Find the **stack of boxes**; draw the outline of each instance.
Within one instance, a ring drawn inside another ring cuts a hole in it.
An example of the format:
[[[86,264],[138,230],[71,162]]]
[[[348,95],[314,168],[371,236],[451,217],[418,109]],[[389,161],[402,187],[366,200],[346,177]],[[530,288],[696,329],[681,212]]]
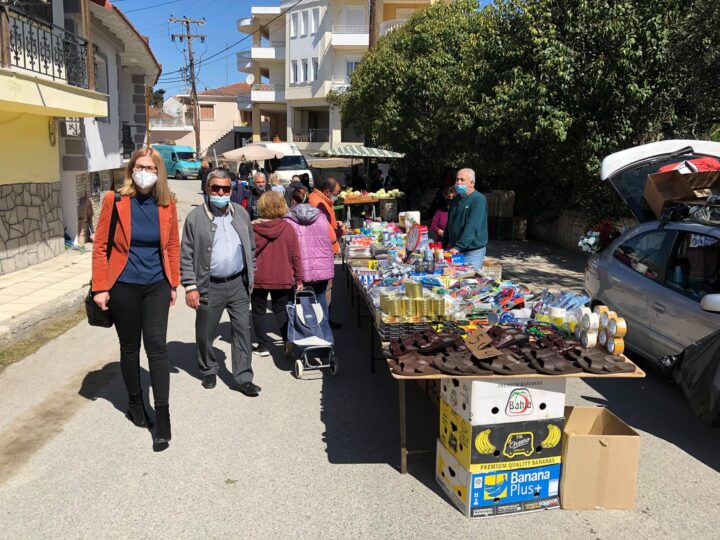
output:
[[[468,517],[484,517],[519,513],[559,507],[559,492],[566,379],[548,379],[508,380],[504,378],[482,381],[455,379],[441,379],[440,400],[440,436],[437,443],[436,462],[436,479],[443,490],[457,507]]]

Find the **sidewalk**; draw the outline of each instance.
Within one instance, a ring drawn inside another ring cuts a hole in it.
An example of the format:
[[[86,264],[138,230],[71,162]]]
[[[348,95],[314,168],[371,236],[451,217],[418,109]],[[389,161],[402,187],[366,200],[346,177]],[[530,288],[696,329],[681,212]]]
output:
[[[92,252],[67,251],[60,256],[19,271],[0,276],[0,297],[3,301],[0,305],[0,345],[28,334],[52,318],[72,313],[80,306],[86,293],[90,278]]]

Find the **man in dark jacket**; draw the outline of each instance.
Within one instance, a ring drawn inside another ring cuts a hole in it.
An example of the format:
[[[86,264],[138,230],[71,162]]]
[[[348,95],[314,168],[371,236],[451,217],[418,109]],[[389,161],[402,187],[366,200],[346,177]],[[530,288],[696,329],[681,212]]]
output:
[[[252,195],[251,204],[249,212],[252,220],[260,218],[257,206],[259,199],[267,190],[267,180],[265,174],[262,172],[258,172],[253,176]]]
[[[487,202],[484,196],[475,190],[475,174],[472,169],[466,168],[458,171],[455,184],[455,190],[458,195],[449,206],[448,223],[443,235],[443,245],[452,254],[463,253],[466,263],[479,271],[482,267],[488,242],[487,219]]]
[[[231,195],[231,202],[238,204],[250,214],[253,206],[253,195],[251,191],[244,186],[240,180],[233,182],[233,189]]]

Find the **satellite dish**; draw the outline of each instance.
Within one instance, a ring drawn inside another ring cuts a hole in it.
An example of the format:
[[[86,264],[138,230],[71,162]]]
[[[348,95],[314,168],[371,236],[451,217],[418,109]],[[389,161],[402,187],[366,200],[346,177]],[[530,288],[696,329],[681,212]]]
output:
[[[255,78],[253,74],[248,74],[245,79],[246,84],[247,84],[251,86],[254,84],[255,80]]]

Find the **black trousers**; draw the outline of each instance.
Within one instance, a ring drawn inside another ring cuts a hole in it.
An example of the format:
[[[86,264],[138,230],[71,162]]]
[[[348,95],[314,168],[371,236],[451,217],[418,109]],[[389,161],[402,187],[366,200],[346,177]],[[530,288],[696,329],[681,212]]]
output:
[[[110,306],[120,344],[120,358],[122,375],[129,395],[142,393],[140,378],[140,353],[141,337],[148,359],[149,369],[155,407],[167,406],[169,398],[169,363],[166,342],[171,289],[170,284],[165,280],[149,285],[128,284],[117,282],[110,291]]]
[[[292,289],[259,289],[257,288],[253,290],[251,297],[253,320],[253,324],[259,344],[267,346],[268,341],[266,324],[265,323],[265,314],[267,303],[268,292],[271,297],[271,305],[277,324],[281,331],[282,340],[287,340],[287,334],[288,320],[286,306],[292,294]]]

